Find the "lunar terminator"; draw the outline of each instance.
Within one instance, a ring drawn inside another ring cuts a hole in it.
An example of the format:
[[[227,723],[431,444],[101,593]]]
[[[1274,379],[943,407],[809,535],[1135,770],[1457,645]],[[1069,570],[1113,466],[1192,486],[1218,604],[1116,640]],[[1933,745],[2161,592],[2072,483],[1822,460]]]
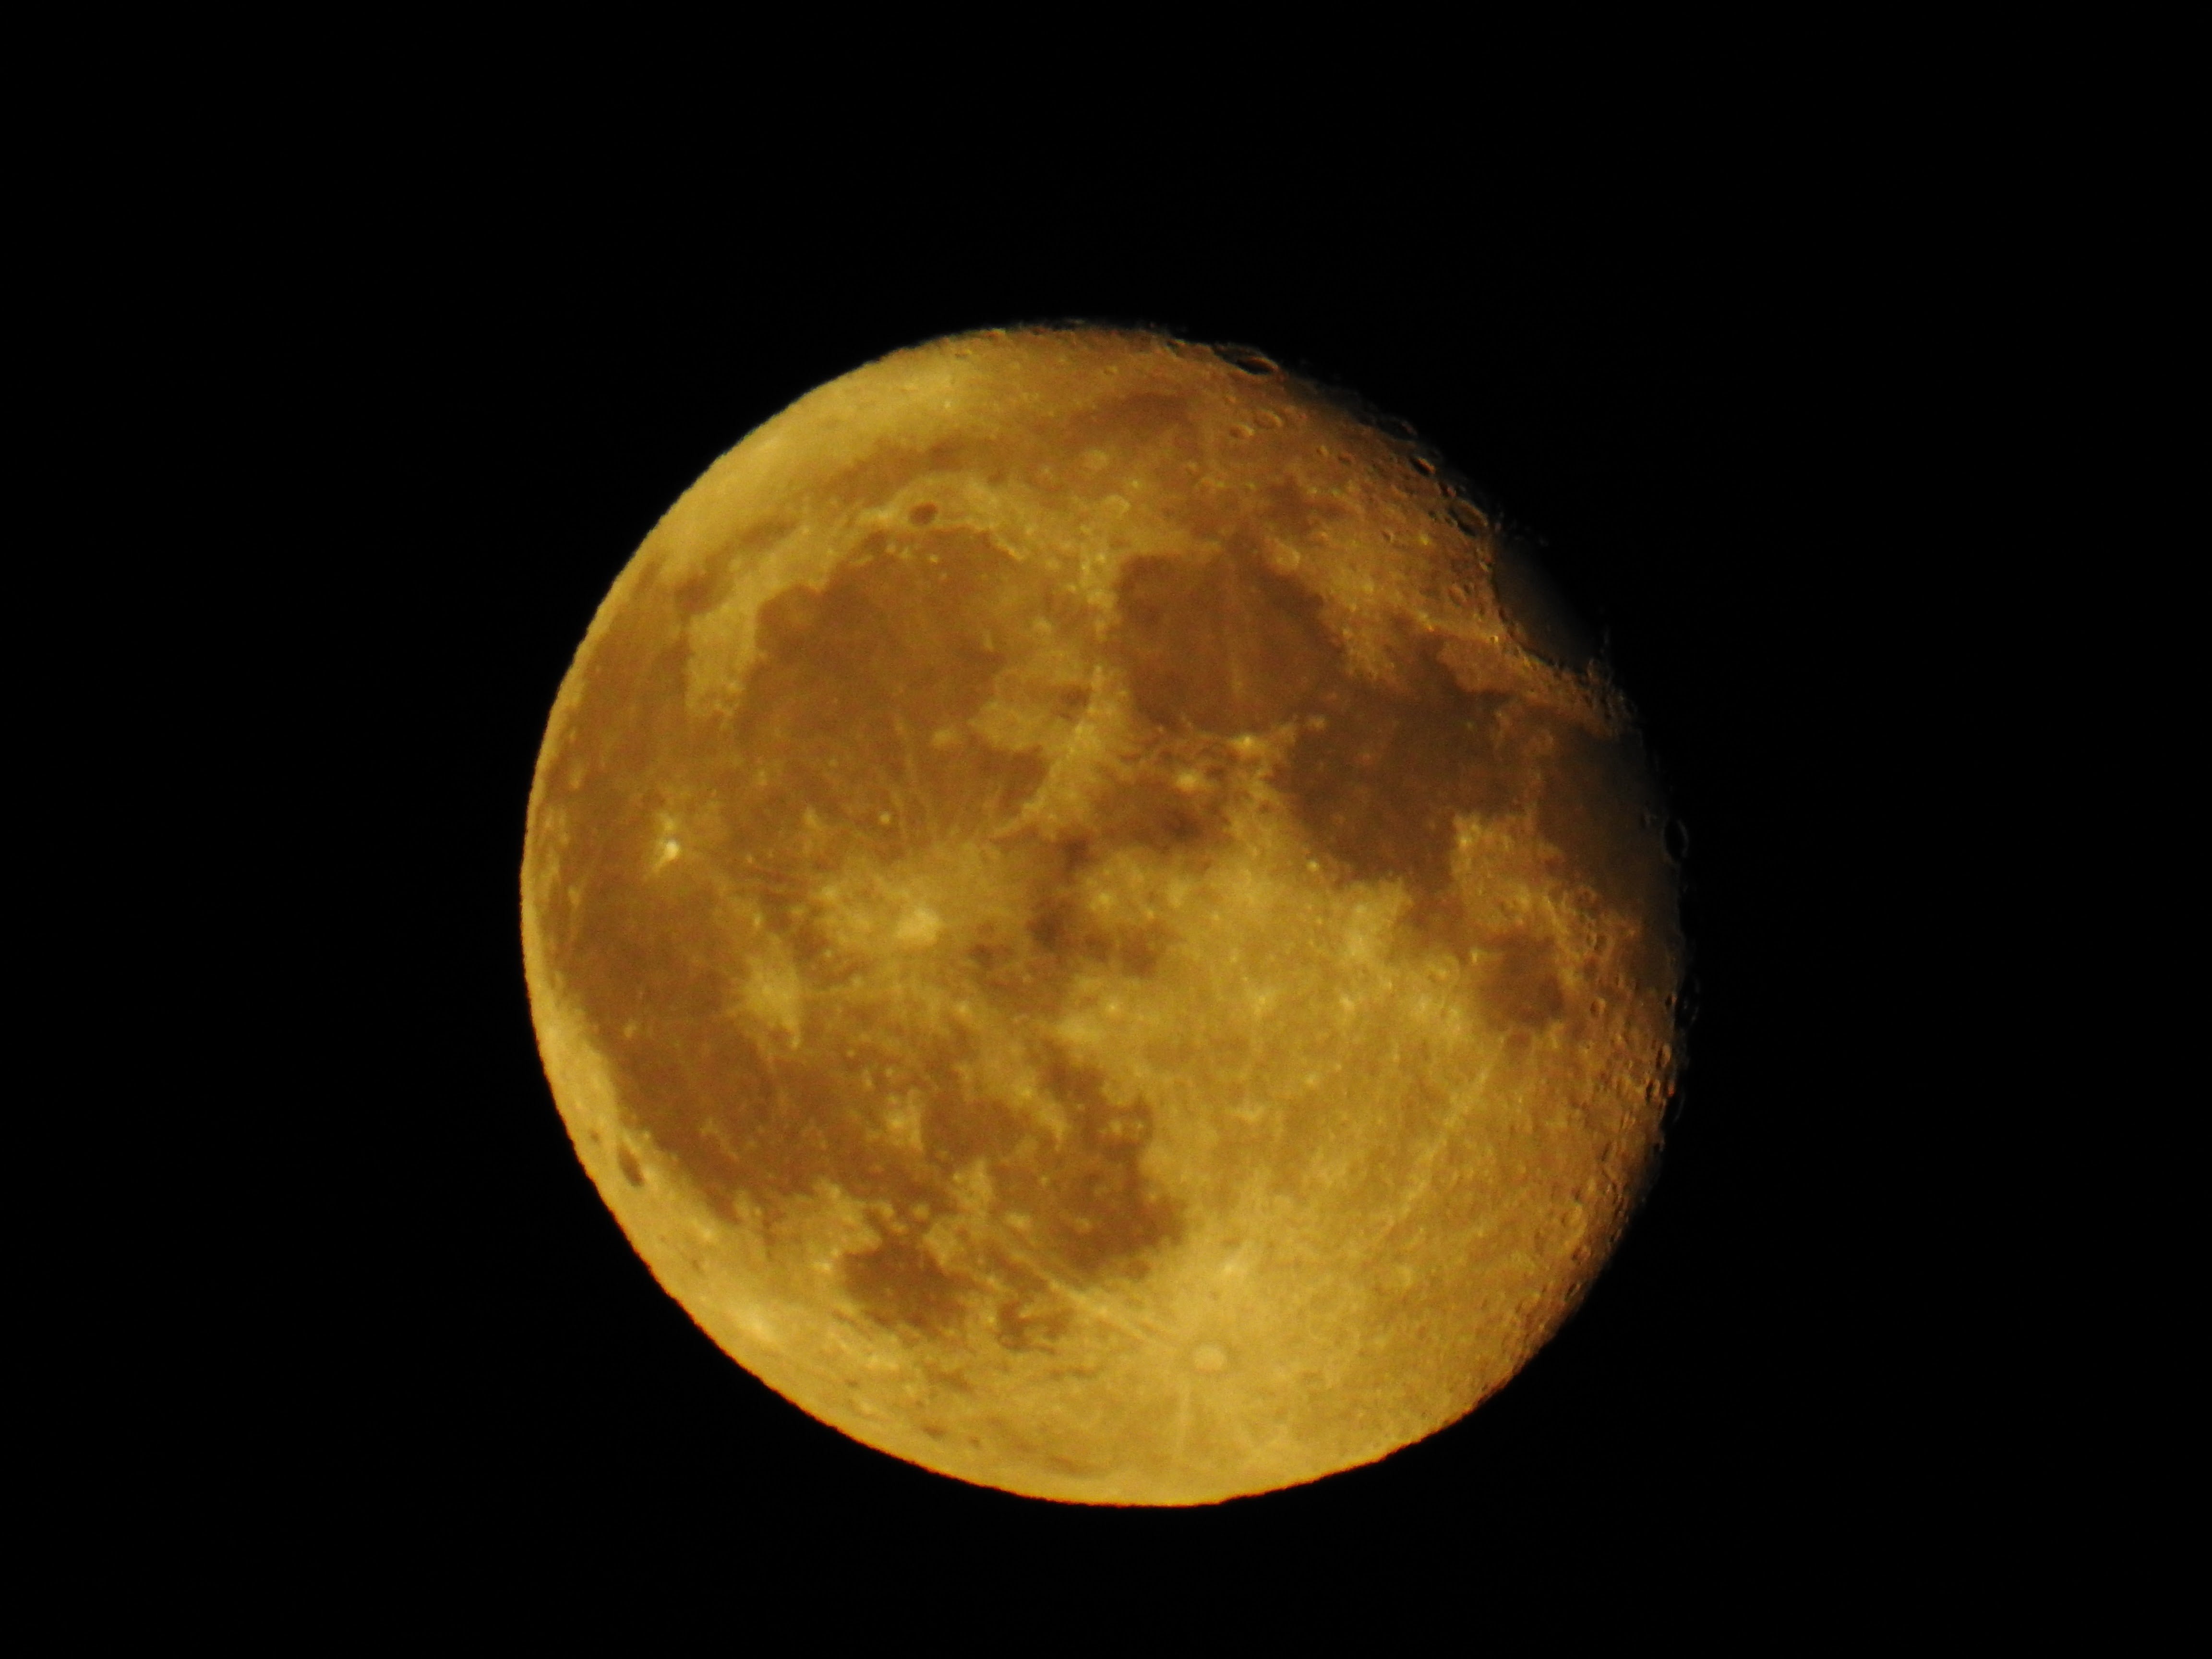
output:
[[[1060,327],[961,335],[890,356],[810,393],[719,459],[648,536],[600,608],[553,708],[530,801],[521,918],[532,1013],[556,1099],[585,1168],[658,1279],[727,1354],[803,1409],[868,1444],[957,1478],[1055,1500],[1177,1505],[1271,1490],[1379,1458],[1455,1420],[1504,1383],[1557,1327],[1604,1262],[1650,1164],[1673,1073],[1675,897],[1644,759],[1620,699],[1546,616],[1534,573],[1414,441],[1263,358],[1134,331]]]

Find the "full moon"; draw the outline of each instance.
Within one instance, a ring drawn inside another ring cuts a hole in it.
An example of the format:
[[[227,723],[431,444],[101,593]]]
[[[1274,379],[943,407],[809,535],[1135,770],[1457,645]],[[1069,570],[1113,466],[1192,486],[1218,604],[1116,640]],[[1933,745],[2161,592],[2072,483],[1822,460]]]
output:
[[[980,331],[891,354],[805,395],[720,459],[652,531],[601,605],[552,708],[531,795],[521,886],[526,975],[544,1068],[581,1164],[657,1279],[729,1357],[804,1411],[865,1443],[959,1480],[1048,1499],[1113,1504],[1199,1504],[1291,1486],[1379,1459],[1456,1420],[1505,1383],[1562,1322],[1603,1264],[1650,1171],[1674,1074],[1677,893],[1646,762],[1626,708],[1524,557],[1406,430],[1258,356],[1140,331],[1069,327]]]

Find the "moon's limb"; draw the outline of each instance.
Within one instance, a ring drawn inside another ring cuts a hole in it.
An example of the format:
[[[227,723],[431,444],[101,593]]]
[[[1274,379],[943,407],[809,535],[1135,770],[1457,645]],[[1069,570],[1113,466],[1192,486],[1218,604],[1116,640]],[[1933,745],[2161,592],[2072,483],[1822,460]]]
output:
[[[1199,1503],[1294,1483],[1380,1456],[1455,1419],[1507,1380],[1563,1317],[1607,1252],[1653,1147],[1671,1070],[1674,896],[1635,741],[1600,681],[1562,666],[1489,524],[1446,490],[1420,453],[1291,377],[1148,334],[1041,330],[963,337],[890,356],[811,393],[720,459],[655,528],[604,605],[556,702],[532,794],[524,878],[525,957],[548,1076],[586,1167],[659,1279],[727,1352],[809,1412],[872,1444],[964,1480],[1092,1503]]]

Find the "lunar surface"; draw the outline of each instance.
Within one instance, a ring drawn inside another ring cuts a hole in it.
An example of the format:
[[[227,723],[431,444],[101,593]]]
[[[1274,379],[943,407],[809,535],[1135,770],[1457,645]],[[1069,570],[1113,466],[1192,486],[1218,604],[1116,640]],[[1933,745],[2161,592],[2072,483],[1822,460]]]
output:
[[[1548,614],[1532,571],[1412,440],[1261,358],[1140,332],[1069,327],[963,335],[888,356],[811,392],[719,459],[649,535],[600,607],[551,712],[530,805],[522,886],[526,980],[552,1090],[584,1167],[657,1279],[729,1356],[807,1413],[872,1446],[962,1480],[1060,1501],[1184,1505],[1290,1486],[1379,1458],[1452,1422],[1504,1383],[1563,1321],[1605,1259],[1649,1170],[1673,1073],[1676,896],[1644,759],[1617,697]]]

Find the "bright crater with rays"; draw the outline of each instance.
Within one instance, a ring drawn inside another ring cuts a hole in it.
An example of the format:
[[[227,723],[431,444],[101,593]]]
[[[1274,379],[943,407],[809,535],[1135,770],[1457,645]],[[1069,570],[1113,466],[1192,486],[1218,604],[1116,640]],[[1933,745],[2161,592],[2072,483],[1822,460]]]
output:
[[[719,460],[650,535],[605,602],[561,690],[539,757],[523,870],[525,961],[548,1077],[584,1165],[656,1277],[726,1352],[805,1411],[873,1446],[959,1478],[1045,1498],[1185,1504],[1276,1488],[1377,1458],[1455,1419],[1508,1380],[1570,1310],[1612,1246],[1650,1164],[1672,1073],[1675,898],[1642,756],[1617,700],[1548,621],[1535,578],[1417,447],[1268,362],[1142,333],[1070,328],[960,336],[886,357],[808,395]]]

